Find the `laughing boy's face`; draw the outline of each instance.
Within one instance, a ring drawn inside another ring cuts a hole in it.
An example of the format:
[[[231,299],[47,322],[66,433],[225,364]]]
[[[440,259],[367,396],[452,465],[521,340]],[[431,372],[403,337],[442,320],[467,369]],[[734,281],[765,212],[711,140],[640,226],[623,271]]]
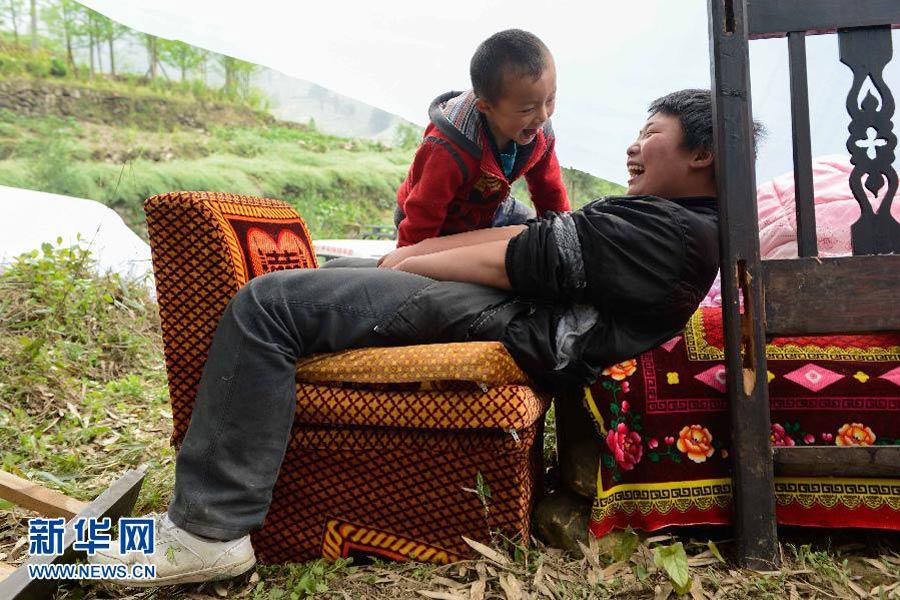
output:
[[[639,133],[638,137],[627,149],[628,195],[651,195],[666,198],[677,198],[692,194],[685,188],[694,167],[697,152],[683,147],[683,135],[679,117],[662,113],[656,113],[651,115]]]
[[[532,142],[537,134],[554,112],[556,95],[556,72],[552,57],[547,56],[545,68],[539,78],[508,73],[504,74],[503,96],[493,103],[479,98],[477,108],[486,116],[493,135],[500,149],[505,151],[510,140],[520,145],[526,145]]]

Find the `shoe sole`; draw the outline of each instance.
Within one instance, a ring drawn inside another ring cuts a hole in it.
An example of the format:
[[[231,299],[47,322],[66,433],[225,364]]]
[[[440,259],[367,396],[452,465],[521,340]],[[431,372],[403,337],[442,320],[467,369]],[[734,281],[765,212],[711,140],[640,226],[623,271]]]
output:
[[[200,583],[225,580],[235,578],[245,574],[256,565],[255,555],[243,562],[230,565],[222,573],[222,567],[216,567],[181,575],[172,575],[167,577],[150,579],[114,579],[106,580],[107,582],[125,586],[145,588],[150,587],[156,587],[194,583]],[[217,572],[216,576],[210,577],[209,575]]]

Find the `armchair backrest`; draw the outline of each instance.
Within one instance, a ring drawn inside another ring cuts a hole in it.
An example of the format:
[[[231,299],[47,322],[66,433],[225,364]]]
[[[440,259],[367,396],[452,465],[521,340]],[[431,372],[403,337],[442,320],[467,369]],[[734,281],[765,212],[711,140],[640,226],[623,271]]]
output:
[[[152,254],[173,416],[173,444],[179,444],[186,432],[199,383],[216,326],[227,304],[242,285],[254,277],[272,271],[293,268],[316,268],[317,260],[306,225],[294,209],[282,201],[211,192],[177,192],[151,197],[144,205]]]

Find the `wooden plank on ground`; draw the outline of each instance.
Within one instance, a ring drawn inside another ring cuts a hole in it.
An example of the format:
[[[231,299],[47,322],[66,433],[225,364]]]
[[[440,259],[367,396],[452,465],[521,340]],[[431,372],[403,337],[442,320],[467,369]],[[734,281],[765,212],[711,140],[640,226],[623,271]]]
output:
[[[8,472],[0,470],[0,498],[13,502],[19,506],[36,512],[43,516],[50,517],[63,517],[68,520],[85,508],[87,503],[77,500],[28,480],[20,478]]]
[[[75,540],[74,519],[67,521],[63,539],[63,553],[57,556],[46,556],[32,557],[0,583],[0,600],[42,600],[50,596],[53,590],[61,581],[30,579],[27,569],[28,565],[49,564],[72,564],[77,554],[73,548]],[[79,518],[109,518],[115,522],[119,517],[130,515],[139,494],[146,470],[141,468],[128,471],[99,496],[75,516]]]

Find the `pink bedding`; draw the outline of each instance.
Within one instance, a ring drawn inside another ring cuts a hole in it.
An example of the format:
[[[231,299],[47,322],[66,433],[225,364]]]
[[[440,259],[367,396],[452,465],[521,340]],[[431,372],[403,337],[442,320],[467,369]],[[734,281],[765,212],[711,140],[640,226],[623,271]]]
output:
[[[848,181],[853,168],[848,155],[826,155],[813,159],[813,174],[819,256],[826,257],[848,255],[852,254],[850,227],[859,217],[860,209],[851,192]],[[766,259],[797,258],[795,199],[795,190],[793,172],[788,172],[760,185],[757,190],[757,199],[761,258]],[[701,306],[721,306],[720,283],[718,277]],[[892,215],[900,222],[900,201],[895,199],[891,208]],[[871,198],[873,210],[877,210],[882,198]]]

